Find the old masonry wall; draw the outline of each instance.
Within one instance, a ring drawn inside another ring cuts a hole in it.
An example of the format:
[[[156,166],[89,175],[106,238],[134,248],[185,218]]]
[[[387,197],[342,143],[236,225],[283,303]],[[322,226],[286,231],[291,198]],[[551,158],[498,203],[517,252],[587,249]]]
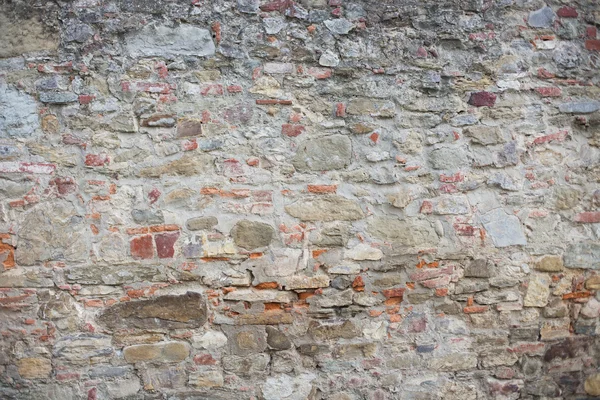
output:
[[[0,5],[0,399],[179,400],[590,399],[600,397],[600,35],[600,4],[594,0],[236,0],[1,0]]]

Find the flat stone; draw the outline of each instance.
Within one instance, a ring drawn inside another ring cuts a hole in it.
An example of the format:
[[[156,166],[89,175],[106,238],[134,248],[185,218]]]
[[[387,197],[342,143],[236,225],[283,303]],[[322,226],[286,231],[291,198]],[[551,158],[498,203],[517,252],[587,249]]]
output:
[[[157,166],[142,168],[139,173],[139,177],[158,178],[164,175],[171,176],[192,176],[199,175],[213,170],[213,156],[202,154],[197,154],[193,156],[186,155],[176,160]]]
[[[185,387],[187,380],[187,375],[185,370],[183,367],[176,365],[167,365],[169,364],[156,367],[145,367],[141,372],[141,374],[145,390],[176,389]]]
[[[366,243],[361,243],[350,249],[345,251],[345,257],[356,261],[371,260],[380,260],[383,256],[383,252],[379,249],[372,246]]]
[[[316,299],[316,303],[321,307],[329,308],[334,307],[345,307],[351,305],[353,302],[353,293],[355,292],[351,289],[347,289],[342,291],[332,288],[327,288],[323,290],[321,295]]]
[[[197,217],[186,220],[186,225],[187,229],[194,231],[203,230],[210,230],[215,227],[218,223],[218,219],[213,216],[208,216],[204,217]]]
[[[523,232],[520,220],[516,216],[507,214],[504,210],[497,208],[485,214],[481,215],[480,219],[487,233],[491,238],[496,247],[504,247],[516,245],[527,245],[527,241]]]
[[[556,17],[556,15],[551,7],[546,6],[537,10],[530,12],[528,19],[528,25],[534,28],[546,28],[550,27],[553,23]]]
[[[163,214],[161,210],[154,211],[134,209],[131,213],[133,219],[135,223],[142,225],[159,225],[164,223],[164,218]]]
[[[56,361],[68,363],[74,365],[89,365],[93,363],[106,363],[112,356],[114,352],[111,342],[111,337],[97,334],[81,334],[72,336],[64,336],[57,340],[53,348],[52,353]]]
[[[447,195],[445,196],[441,196],[431,201],[433,208],[433,213],[437,215],[457,215],[468,214],[472,211],[469,203],[467,197],[462,195]]]
[[[550,294],[550,280],[548,276],[539,274],[531,276],[528,285],[526,296],[525,296],[523,305],[526,307],[545,307],[548,302],[548,298]]]
[[[233,301],[258,302],[281,303],[289,303],[295,299],[295,297],[292,293],[277,291],[279,290],[265,290],[243,289],[238,289],[228,293],[224,296],[224,300]]]
[[[23,358],[18,360],[16,364],[18,372],[21,378],[26,379],[40,379],[49,378],[52,371],[52,365],[50,360],[45,358]]]
[[[534,266],[536,270],[547,272],[558,272],[563,271],[564,268],[562,256],[550,255],[543,257],[536,262]]]
[[[429,368],[436,371],[450,372],[453,371],[469,370],[477,368],[477,356],[473,353],[454,353],[443,356],[440,356],[432,359],[429,364]]]
[[[224,386],[224,378],[222,372],[214,370],[207,371],[199,371],[190,373],[189,382],[191,386],[207,388],[220,387]]]
[[[469,163],[466,154],[462,148],[440,147],[432,150],[429,154],[429,161],[432,168],[438,170],[454,170],[466,167]]]
[[[465,267],[464,275],[465,277],[484,278],[489,278],[491,275],[488,261],[485,259],[475,259],[469,263],[469,265]]]
[[[580,114],[589,113],[597,112],[600,108],[600,101],[581,101],[579,102],[575,102],[563,103],[559,105],[560,112],[565,113],[582,113]]]
[[[170,295],[160,296],[147,300],[133,301],[116,304],[104,310],[97,321],[111,329],[128,328],[151,329],[164,328],[168,329],[183,328],[199,328],[207,321],[207,313],[206,302],[200,293],[188,292],[183,295]]]
[[[271,349],[272,348],[276,350],[286,350],[291,348],[292,344],[288,337],[282,332],[280,330],[270,326],[266,326],[267,339],[267,343]]]
[[[199,336],[192,336],[192,344],[194,348],[210,350],[215,350],[224,347],[227,343],[228,339],[222,332],[218,331],[208,331],[203,334]]]
[[[231,235],[236,245],[249,250],[253,250],[257,248],[265,247],[269,245],[273,239],[275,231],[269,224],[247,220],[241,220],[232,228]]]
[[[360,264],[354,263],[348,263],[350,264],[339,265],[333,266],[327,269],[328,274],[343,275],[356,275],[360,273],[361,269],[361,268]]]
[[[266,312],[255,314],[244,314],[238,315],[235,319],[235,324],[240,326],[247,325],[268,325],[291,324],[294,322],[294,316],[288,312],[278,311],[266,311]]]
[[[78,101],[78,95],[74,93],[70,92],[41,92],[39,95],[39,100],[44,103],[53,104],[65,104],[72,103]]]
[[[185,360],[190,355],[190,348],[188,344],[184,342],[161,342],[153,344],[145,344],[129,346],[123,349],[123,355],[126,361],[130,363],[145,362],[155,362],[160,363],[177,362]]]
[[[396,115],[396,111],[394,103],[390,101],[365,98],[350,99],[345,112],[350,115],[379,117],[382,118],[392,118]]]
[[[428,221],[415,219],[401,220],[391,217],[374,217],[368,221],[368,225],[367,229],[370,234],[378,238],[400,244],[406,246],[411,246],[434,245],[439,242],[439,238],[435,230]]]
[[[308,331],[313,337],[317,341],[329,340],[350,339],[358,336],[362,334],[359,328],[351,321],[348,320],[341,323],[337,322],[331,323],[312,321]]]
[[[329,287],[330,279],[327,275],[316,275],[311,277],[299,275],[287,277],[285,283],[285,287],[287,290],[306,289],[313,289]]]
[[[1,82],[0,83],[0,138],[26,137],[31,136],[40,125],[37,109],[37,103],[33,97]],[[2,154],[4,159],[6,152],[7,146],[3,146]],[[2,50],[2,40],[0,40],[0,53]]]
[[[121,9],[126,12],[160,14],[164,12],[165,8],[165,3],[161,0],[118,0],[118,4]]]
[[[272,377],[268,377],[262,386],[262,392],[264,400],[305,400],[309,398],[313,389],[311,382],[317,377],[313,374],[308,373],[304,373],[294,377],[287,375],[281,375]]]
[[[168,26],[152,24],[146,26],[140,30],[127,35],[125,42],[125,48],[128,54],[133,57],[148,57],[159,56],[168,58],[183,55],[197,56],[201,57],[215,54],[215,45],[208,29],[201,28],[187,24],[182,24],[173,28]]]
[[[27,266],[46,261],[57,260],[72,262],[84,262],[89,256],[87,235],[87,228],[84,219],[70,202],[59,200],[52,200],[35,205],[24,214],[17,236],[16,259],[18,265]],[[47,246],[50,242],[53,246]]]
[[[292,216],[303,221],[352,221],[364,218],[364,214],[360,206],[354,201],[338,195],[320,195],[318,196],[310,197],[299,200],[285,207],[285,211]]]
[[[568,268],[597,269],[600,269],[600,243],[593,241],[583,242],[570,244],[564,254],[564,265]]]
[[[540,330],[540,336],[542,341],[549,341],[567,338],[571,336],[570,329],[571,323],[569,319],[553,320],[549,320],[544,322]]]
[[[352,150],[351,140],[346,136],[340,135],[333,135],[307,140],[299,145],[298,149],[295,156],[292,161],[293,166],[300,171],[325,171],[342,169],[348,166],[351,162]]]
[[[324,21],[325,26],[333,33],[341,35],[346,35],[354,28],[354,24],[347,20],[348,19],[340,18],[339,19],[327,20]]]
[[[470,137],[472,142],[483,145],[490,145],[502,143],[506,142],[499,127],[495,126],[490,126],[476,125],[464,129],[463,132],[466,136]]]

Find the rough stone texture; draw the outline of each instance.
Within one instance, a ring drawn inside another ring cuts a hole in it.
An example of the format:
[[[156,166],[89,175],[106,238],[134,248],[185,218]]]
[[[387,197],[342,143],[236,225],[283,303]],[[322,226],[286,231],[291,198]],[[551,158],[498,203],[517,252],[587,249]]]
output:
[[[267,246],[271,243],[274,235],[274,229],[268,224],[246,220],[243,220],[236,223],[231,232],[232,237],[237,246],[250,250]]]
[[[115,305],[108,308],[98,317],[98,321],[111,329],[122,328],[139,328],[143,329],[160,328],[187,328],[201,327],[207,321],[207,312],[205,300],[201,294],[193,292],[189,292],[183,295],[171,295],[161,296],[148,300],[133,301]]]
[[[552,1],[183,0],[0,0],[0,399],[255,400],[297,400],[586,399],[600,396],[600,73],[600,14],[596,0]]]

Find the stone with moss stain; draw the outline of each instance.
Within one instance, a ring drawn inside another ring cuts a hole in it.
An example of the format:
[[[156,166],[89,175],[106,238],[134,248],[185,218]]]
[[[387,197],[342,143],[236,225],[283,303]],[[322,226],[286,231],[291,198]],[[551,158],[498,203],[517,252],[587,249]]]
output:
[[[549,255],[543,257],[536,262],[534,266],[536,270],[547,272],[558,272],[563,271],[564,267],[563,265],[563,261],[561,256],[553,255]]]
[[[39,7],[39,11],[35,10],[37,5],[33,6],[25,5],[26,11],[22,9],[24,4],[13,2],[0,2],[0,33],[0,58],[4,58],[20,56],[24,53],[36,52],[40,51],[53,53],[57,50],[60,40],[60,36],[56,30],[49,24],[44,24],[44,18],[53,19],[56,15],[44,15],[43,7]],[[27,16],[23,19],[15,15],[15,13],[23,13]],[[21,10],[17,10],[11,7],[19,7]]]
[[[272,226],[265,223],[246,220],[241,220],[232,228],[231,235],[236,245],[243,248],[250,250],[268,246],[272,242],[275,231]]]
[[[352,221],[364,218],[364,213],[357,203],[344,197],[337,195],[322,195],[320,196],[310,197],[299,200],[285,207],[285,211],[292,216],[303,221]]]
[[[319,322],[315,321],[311,322],[309,328],[309,332],[315,340],[320,341],[327,340],[350,339],[361,335],[360,329],[352,321],[348,320],[341,323],[336,322],[332,323]]]
[[[374,117],[389,118],[393,118],[396,114],[395,106],[393,102],[384,100],[377,100],[365,98],[351,99],[345,111],[350,115],[358,115],[356,116],[366,115]]]
[[[352,145],[351,141],[347,136],[341,135],[332,135],[328,136],[307,140],[300,145],[296,154],[292,161],[293,166],[298,170],[303,172],[314,171],[323,171],[343,169],[349,165],[351,161],[352,151]]]
[[[556,208],[562,210],[566,210],[571,209],[577,205],[579,201],[581,194],[579,190],[573,188],[562,186],[558,186],[554,191],[554,195],[556,199]]]
[[[197,217],[186,220],[186,225],[187,229],[194,231],[201,230],[209,230],[218,224],[218,219],[213,216],[208,216],[204,217]]]
[[[266,326],[267,338],[267,344],[272,348],[276,350],[286,350],[291,348],[292,344],[288,337],[278,329],[270,326]]]
[[[199,328],[207,321],[207,309],[205,300],[200,293],[188,292],[183,295],[168,295],[155,297],[149,300],[133,301],[114,305],[105,309],[98,318],[99,322],[111,329],[126,328],[153,329],[162,328],[174,329],[179,328]]]
[[[188,344],[184,342],[161,342],[153,344],[145,344],[129,346],[123,349],[123,354],[126,361],[130,363],[145,362],[155,362],[159,363],[178,362],[185,360],[190,355],[190,348]]]

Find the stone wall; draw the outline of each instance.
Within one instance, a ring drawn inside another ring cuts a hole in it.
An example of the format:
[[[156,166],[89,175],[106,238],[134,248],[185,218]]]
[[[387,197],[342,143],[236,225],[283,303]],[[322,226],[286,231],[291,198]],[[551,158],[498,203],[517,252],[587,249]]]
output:
[[[507,399],[586,399],[600,396],[600,274],[600,6],[597,1],[535,0],[0,0],[0,399],[260,400]]]

